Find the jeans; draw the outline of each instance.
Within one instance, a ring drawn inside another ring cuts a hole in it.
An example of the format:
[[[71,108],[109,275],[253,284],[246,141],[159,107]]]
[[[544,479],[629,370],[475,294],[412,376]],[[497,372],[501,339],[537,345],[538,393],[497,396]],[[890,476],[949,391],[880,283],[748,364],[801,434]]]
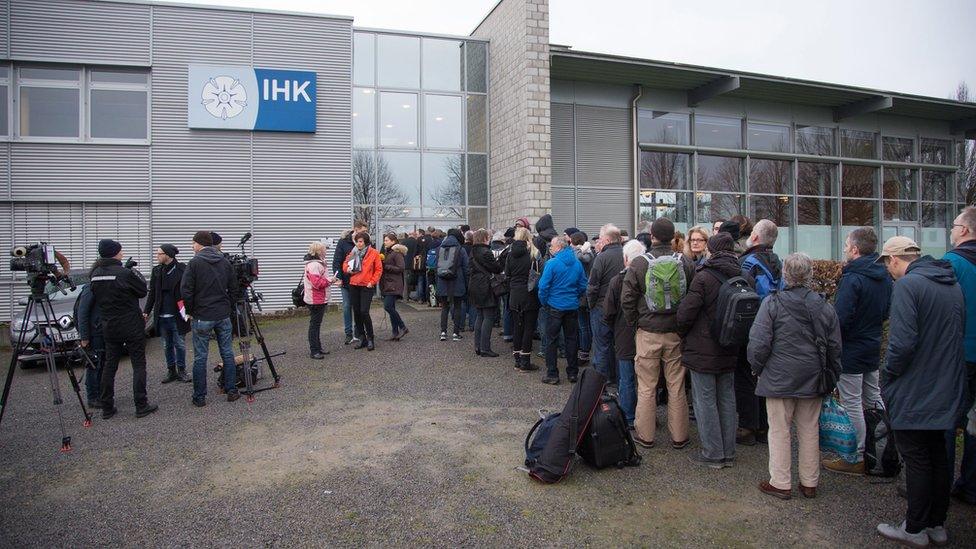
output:
[[[736,408],[739,418],[738,423],[739,427],[755,431],[764,431],[769,429],[768,424],[765,399],[755,394],[758,378],[752,374],[751,367],[745,357],[745,346],[742,346],[736,368],[734,379]]]
[[[547,309],[546,339],[551,342],[556,341],[561,330],[566,343],[567,377],[574,378],[578,376],[578,313],[576,309],[565,311],[549,308]],[[548,377],[558,379],[559,375],[557,365],[558,345],[549,344],[546,349],[545,356]]]
[[[636,386],[635,367],[634,360],[628,360],[622,359],[618,361],[619,383],[618,389],[619,403],[624,413],[628,425],[633,425],[635,420],[636,402],[637,397],[636,390]]]
[[[219,353],[223,361],[224,384],[225,391],[229,394],[236,392],[237,372],[235,357],[232,347],[232,325],[229,317],[222,320],[213,321],[194,319],[192,325],[194,357],[193,368],[193,383],[194,389],[193,396],[194,400],[204,399],[207,394],[207,363],[209,348],[210,336],[212,332],[216,333]]]
[[[439,298],[441,304],[440,323],[441,332],[447,332],[448,316],[451,315],[453,319],[454,333],[460,333],[463,327],[462,304],[464,299],[461,297],[448,296]]]
[[[591,364],[601,373],[609,377],[612,369],[611,363],[615,358],[615,350],[613,340],[613,332],[612,327],[606,324],[603,319],[604,315],[601,307],[596,307],[590,310],[590,319],[592,339],[592,349]]]
[[[324,314],[327,304],[317,304],[315,305],[308,305],[310,312],[310,318],[308,332],[308,338],[310,353],[312,355],[322,353],[323,349],[322,345],[320,332]]]
[[[523,311],[511,311],[514,320],[513,343],[513,351],[525,354],[530,354],[532,350],[533,338],[538,319],[539,309],[532,309]]]
[[[976,438],[963,430],[963,446],[959,477],[952,485],[952,491],[961,493],[968,501],[976,501]],[[956,426],[964,428],[967,422],[966,415],[972,406],[976,395],[976,363],[966,362],[967,374],[967,393],[964,399],[959,420]],[[950,481],[953,477],[956,452],[956,429],[951,429],[946,432],[947,461],[950,465]]]
[[[344,332],[347,337],[353,337],[353,321],[351,297],[350,289],[344,281],[344,285],[341,288],[341,294],[343,302],[343,318]]]
[[[462,298],[462,321],[461,325],[463,329],[466,323],[468,329],[473,331],[474,329],[477,313],[477,308],[471,305],[468,298]]]
[[[940,526],[944,525],[949,505],[951,468],[947,459],[944,432],[928,430],[894,430],[895,444],[905,463],[907,484],[907,497],[906,530],[910,533],[919,533],[925,528]]]
[[[103,330],[105,346],[105,361],[100,381],[101,401],[106,409],[114,408],[114,393],[115,379],[124,344],[128,351],[133,372],[133,390],[134,402],[137,409],[145,407],[148,403],[146,384],[145,333],[143,322],[126,325],[105,325],[103,319]]]
[[[590,310],[585,306],[578,308],[579,352],[589,353],[591,351],[592,341],[592,334]]]
[[[86,395],[89,403],[100,400],[100,394],[101,379],[105,358],[105,343],[103,335],[92,334],[89,343],[89,350],[93,352],[95,356],[93,362],[96,369],[86,369],[84,374],[85,378]]]
[[[538,316],[537,321],[538,330],[541,336],[540,343],[540,354],[545,357],[549,343],[549,338],[547,330],[548,322],[548,307],[544,306],[541,306]],[[565,338],[563,332],[560,330],[557,340],[557,348],[563,352],[565,356]]]
[[[737,424],[734,388],[734,374],[730,372],[721,374],[710,374],[691,371],[691,390],[699,436],[702,456],[706,460],[712,462],[721,462],[734,460],[736,451],[736,444],[735,440]]]
[[[373,339],[374,336],[373,325],[370,314],[370,306],[372,298],[375,292],[374,288],[353,285],[349,286],[355,327],[355,335],[360,338]]]
[[[399,296],[395,295],[383,295],[384,306],[384,310],[389,314],[391,322],[391,328],[394,334],[397,334],[404,331],[406,327],[400,315],[396,309],[396,303]]]
[[[673,442],[683,442],[688,439],[689,419],[685,389],[685,369],[681,363],[681,338],[675,333],[654,333],[638,328],[636,338],[635,372],[638,379],[637,405],[635,415],[635,433],[644,441],[654,441],[656,429],[656,412],[657,404],[656,391],[662,370],[668,391],[667,412],[668,429]]]
[[[167,367],[171,370],[175,369],[182,373],[186,372],[186,344],[184,334],[180,334],[177,325],[177,321],[175,317],[158,317],[156,329],[162,340]]]
[[[476,350],[484,352],[492,351],[491,346],[491,338],[495,320],[497,316],[498,311],[497,307],[479,308],[476,319],[475,329],[474,333]]]
[[[427,270],[422,270],[420,271],[416,271],[416,288],[414,295],[417,301],[426,302],[429,298],[427,282]]]
[[[840,403],[847,413],[855,428],[857,440],[857,456],[859,461],[865,449],[866,427],[864,417],[864,410],[883,406],[879,384],[879,370],[863,374],[840,374],[837,385],[840,398]]]

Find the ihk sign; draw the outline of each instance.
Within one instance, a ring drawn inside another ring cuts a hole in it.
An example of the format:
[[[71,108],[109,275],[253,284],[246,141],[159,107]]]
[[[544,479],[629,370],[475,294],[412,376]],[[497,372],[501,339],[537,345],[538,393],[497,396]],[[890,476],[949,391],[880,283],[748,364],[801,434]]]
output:
[[[316,72],[284,70],[235,66],[189,65],[188,70],[188,124],[189,128],[301,132],[316,132]]]

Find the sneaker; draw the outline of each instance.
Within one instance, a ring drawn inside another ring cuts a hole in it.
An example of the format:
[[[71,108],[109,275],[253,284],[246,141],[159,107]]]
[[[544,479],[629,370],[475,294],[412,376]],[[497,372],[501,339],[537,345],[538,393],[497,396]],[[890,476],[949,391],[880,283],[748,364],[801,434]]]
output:
[[[723,467],[728,468],[733,468],[734,466],[734,459],[726,459],[722,461],[722,463]]]
[[[491,358],[495,358],[499,356],[498,354],[492,351],[481,351],[480,354],[481,357]]]
[[[701,455],[700,452],[694,452],[689,455],[689,459],[694,463],[713,469],[719,470],[724,467],[724,462],[720,461],[716,461],[710,460]]]
[[[568,376],[568,379],[569,383],[573,384],[577,383],[578,379],[577,376],[573,375],[574,376]]]
[[[177,375],[178,378],[181,382],[185,383],[189,383],[193,382],[191,377],[187,375],[185,371],[179,371]]]
[[[938,527],[926,528],[923,532],[928,536],[931,543],[936,546],[942,547],[948,544],[948,537],[946,529],[942,526],[936,526]]]
[[[559,378],[555,377],[546,377],[542,379],[543,383],[551,385],[558,385],[560,382]]]
[[[864,461],[862,460],[855,463],[850,463],[840,457],[836,459],[825,459],[821,462],[824,468],[837,473],[855,476],[863,476],[865,473],[865,468]]]
[[[462,335],[461,337],[460,333],[455,332],[452,337],[452,341],[458,341],[462,340]]]
[[[688,446],[690,442],[690,438],[683,441],[673,441],[671,442],[672,448],[678,450],[683,449]]]
[[[142,407],[137,409],[135,414],[137,418],[141,418],[153,413],[158,410],[158,405],[152,404],[147,404]]]
[[[767,480],[759,484],[758,489],[764,493],[783,500],[787,500],[791,499],[791,490],[787,489],[779,489],[771,485]]]
[[[192,400],[192,404],[197,407],[204,407],[206,404],[205,398],[193,398]]]
[[[326,355],[322,352],[318,352],[316,353],[312,353],[310,356],[311,359],[320,360],[324,359]]]
[[[161,384],[167,384],[178,380],[179,379],[176,371],[171,369],[168,372],[167,376],[162,380]]]
[[[913,534],[906,531],[906,524],[903,520],[902,524],[896,525],[882,523],[877,526],[877,530],[880,535],[887,539],[911,547],[922,548],[929,547],[930,539],[925,531]]]
[[[800,493],[806,498],[811,499],[816,497],[816,487],[808,487],[801,484],[800,483],[799,488]]]
[[[119,411],[114,406],[112,407],[103,407],[102,412],[102,419],[109,419],[115,415]]]
[[[445,341],[447,340],[447,336],[446,332],[441,332],[440,335],[440,341]]]
[[[88,408],[93,409],[103,409],[103,406],[100,400],[94,399],[93,400],[89,400],[87,403]]]
[[[654,441],[648,441],[641,438],[635,435],[631,438],[633,438],[635,444],[649,449],[654,447],[655,443]]]
[[[234,391],[227,394],[227,401],[229,402],[233,402],[239,399],[240,398],[240,394],[238,391]]]
[[[358,340],[351,335],[346,335],[345,338],[344,345],[349,345],[355,341],[357,341]]]

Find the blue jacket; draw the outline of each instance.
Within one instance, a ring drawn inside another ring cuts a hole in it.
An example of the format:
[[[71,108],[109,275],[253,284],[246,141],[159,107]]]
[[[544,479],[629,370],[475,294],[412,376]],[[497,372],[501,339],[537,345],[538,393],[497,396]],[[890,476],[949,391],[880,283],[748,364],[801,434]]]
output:
[[[467,254],[453,235],[448,235],[442,242],[439,247],[447,247],[458,246],[459,260],[457,276],[453,279],[446,279],[436,276],[436,297],[465,297],[467,290],[467,276],[469,265],[469,259]]]
[[[839,321],[842,338],[842,353],[841,358],[842,374],[861,374],[873,372],[879,369],[880,360],[882,329],[883,322],[888,318],[893,283],[885,267],[877,262],[878,254],[873,254],[852,260],[843,269],[843,273],[837,288],[834,305]]]
[[[965,331],[965,360],[972,363],[976,363],[976,241],[970,241],[961,244],[946,254],[943,259],[951,264],[964,295],[966,316]]]
[[[561,311],[578,310],[580,297],[586,293],[587,281],[583,268],[572,247],[567,247],[546,262],[538,284],[538,296],[541,304]]]
[[[894,283],[890,314],[889,339],[885,363],[880,372],[881,391],[894,430],[947,430],[954,427],[961,411],[966,383],[963,342],[964,305],[962,293],[950,263],[924,256],[909,265],[906,275]]]

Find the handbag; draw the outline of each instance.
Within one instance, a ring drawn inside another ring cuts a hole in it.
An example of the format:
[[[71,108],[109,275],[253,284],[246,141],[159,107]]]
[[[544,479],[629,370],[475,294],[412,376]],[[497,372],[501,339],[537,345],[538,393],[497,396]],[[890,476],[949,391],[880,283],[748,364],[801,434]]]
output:
[[[292,302],[295,307],[305,307],[306,305],[304,298],[304,287],[305,271],[303,274],[297,286],[291,291]]]
[[[493,273],[489,275],[489,283],[492,294],[497,298],[509,293],[509,281],[507,276],[503,273]]]
[[[528,273],[527,280],[527,288],[529,292],[535,291],[537,287],[538,282],[541,276],[539,271],[537,259],[533,259],[530,265],[530,269]]]
[[[844,409],[831,394],[823,399],[819,421],[819,445],[821,450],[834,453],[849,463],[855,463],[859,458],[857,454],[857,436],[852,422]]]

